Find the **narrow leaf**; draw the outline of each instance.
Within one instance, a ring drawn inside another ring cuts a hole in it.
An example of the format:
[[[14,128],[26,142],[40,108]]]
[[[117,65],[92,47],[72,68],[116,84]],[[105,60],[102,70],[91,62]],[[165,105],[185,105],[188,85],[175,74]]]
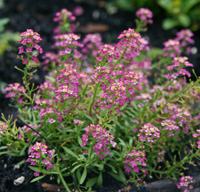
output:
[[[87,174],[87,169],[85,165],[83,173],[80,180],[80,184],[83,184],[84,180],[85,181]]]
[[[86,184],[86,187],[91,187],[95,185],[97,181],[98,178],[96,177],[93,178],[88,180]]]
[[[42,179],[45,177],[44,175],[42,176],[37,177],[32,180],[31,179],[31,183]]]
[[[72,151],[68,148],[64,146],[63,147],[63,148],[67,154],[69,154],[78,159],[78,156]]]

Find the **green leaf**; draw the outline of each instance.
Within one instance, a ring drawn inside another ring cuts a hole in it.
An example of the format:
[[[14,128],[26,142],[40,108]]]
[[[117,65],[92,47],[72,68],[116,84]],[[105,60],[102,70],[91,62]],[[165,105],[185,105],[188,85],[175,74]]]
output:
[[[2,151],[4,152],[0,152],[0,156],[5,154],[9,154],[9,151]]]
[[[98,164],[96,164],[98,163],[92,164],[100,169],[98,170],[103,170],[104,166],[103,164]]]
[[[72,151],[68,148],[64,146],[63,147],[63,148],[66,153],[71,155],[77,159],[78,159],[78,156]]]
[[[90,179],[86,182],[86,187],[91,187],[95,185],[97,181],[97,179],[99,178],[95,177]]]
[[[77,169],[76,174],[78,181],[80,182],[81,175],[80,170],[81,169]]]
[[[30,169],[36,172],[44,173],[45,174],[49,174],[50,172],[45,169],[40,169],[37,167],[29,166]]]
[[[57,178],[57,183],[60,184],[61,180],[59,176]]]
[[[24,146],[21,150],[19,154],[21,156],[25,154],[25,151],[28,146]]]
[[[108,172],[108,174],[109,174],[115,179],[121,182],[124,182],[122,178],[118,175],[112,172]]]
[[[176,20],[171,18],[167,18],[166,20],[165,18],[162,24],[162,27],[166,30],[168,30],[173,28],[181,24]]]
[[[119,138],[117,139],[119,140],[121,145],[125,147],[127,146],[125,142],[123,142],[125,141]]]
[[[40,172],[41,170],[37,167],[29,166],[30,169],[36,172]]]
[[[80,146],[82,142],[82,140],[80,136],[79,135],[78,138],[78,142]]]
[[[1,146],[0,149],[1,150],[7,149],[7,146]]]
[[[191,24],[191,20],[190,17],[184,14],[180,14],[178,18],[178,20],[181,24],[182,25],[185,27],[187,27]]]
[[[52,174],[59,175],[59,172],[53,171],[49,171],[48,174]]]
[[[132,11],[134,9],[133,5],[132,5],[130,0],[122,0],[124,1],[120,0],[116,0],[116,2],[117,6],[121,8],[122,9],[129,10],[127,11]]]
[[[126,179],[124,174],[121,168],[119,168],[119,172],[120,178],[121,178],[123,183],[125,184],[126,183]]]
[[[182,11],[185,13],[186,13],[196,5],[200,3],[200,0],[186,0],[182,2],[182,6],[180,7],[182,7]]]
[[[71,171],[73,174],[78,168],[83,166],[83,164],[78,164],[80,165],[76,165]]]
[[[3,18],[1,19],[0,20],[0,32],[3,32],[4,30],[4,25],[5,25],[9,22],[9,18]]]
[[[88,119],[93,123],[94,123],[94,119],[88,115],[86,114],[84,114],[87,119]]]
[[[23,160],[19,162],[15,165],[21,165],[25,163],[25,160]]]
[[[152,48],[152,49],[148,51],[147,56],[151,59],[155,59],[159,56],[163,54],[163,53],[162,49],[158,48]]]
[[[110,164],[106,164],[110,167],[111,167],[112,171],[115,173],[117,173],[116,169]]]
[[[81,177],[80,181],[80,185],[81,183],[82,185],[85,180],[87,175],[87,169],[85,164],[84,170]]]
[[[172,10],[173,7],[172,2],[171,0],[158,0],[158,4],[163,8],[168,11]]]
[[[100,172],[100,173],[97,180],[97,184],[98,186],[102,186],[103,182],[102,172]]]
[[[44,175],[42,176],[37,177],[30,181],[31,183],[42,179],[45,177]]]

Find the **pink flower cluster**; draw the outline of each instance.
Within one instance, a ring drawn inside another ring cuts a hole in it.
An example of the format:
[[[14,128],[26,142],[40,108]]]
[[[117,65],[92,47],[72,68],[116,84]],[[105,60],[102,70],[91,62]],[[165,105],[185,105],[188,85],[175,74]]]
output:
[[[146,160],[147,162],[145,151],[141,151],[134,148],[133,148],[130,153],[127,154],[125,160],[124,164],[128,164],[125,166],[124,165],[125,172],[130,173],[128,172],[133,171],[135,173],[139,173],[141,171],[143,173],[143,177],[145,177],[147,172],[147,169],[144,168],[148,166],[147,165]],[[140,183],[141,181],[141,179],[138,179],[137,182]]]
[[[77,72],[78,71],[70,66],[69,66],[62,70],[60,70],[60,74],[56,77],[56,80],[59,82],[58,87],[54,92],[56,96],[55,95],[56,100],[61,101],[61,102],[66,99],[71,99],[76,98],[78,97],[78,93],[80,89],[81,84],[79,80],[83,78],[82,77],[81,74]]]
[[[102,39],[100,35],[98,34],[87,34],[83,40],[83,43],[84,45],[82,49],[82,53],[90,53],[91,51],[92,56],[95,56],[93,57],[97,56],[97,52],[102,44]]]
[[[198,137],[197,146],[198,149],[200,149],[200,136],[199,138],[200,134],[200,129],[198,129],[195,131],[197,132],[192,135],[195,139],[196,138]]]
[[[163,56],[165,57],[169,55],[169,56],[173,57],[180,56],[181,52],[180,43],[178,40],[174,39],[170,39],[162,44],[164,44],[164,49],[163,47],[164,54]]]
[[[165,113],[169,115],[170,115],[168,119],[176,122],[176,125],[180,127],[180,130],[184,130],[184,131],[186,134],[189,130],[189,126],[188,121],[191,121],[192,119],[192,117],[189,111],[182,107],[179,107],[178,105],[170,103],[169,102],[163,111]],[[177,128],[176,130],[178,130]]]
[[[171,131],[180,131],[180,130],[179,126],[175,125],[178,123],[174,121],[169,119],[165,119],[167,120],[162,121],[161,124],[164,128],[165,130],[169,130],[169,137],[174,136],[174,133]]]
[[[105,129],[103,129],[100,125],[96,125],[92,124],[91,125],[85,128],[86,133],[83,135],[82,136],[82,141],[81,146],[85,146],[88,142],[89,141],[90,141],[90,145],[93,144],[93,150],[97,155],[101,155],[98,157],[102,160],[105,156],[105,155],[109,155],[110,150],[107,148],[110,148],[109,144],[110,145],[114,148],[115,148],[116,144],[113,140],[114,139],[113,135],[109,134],[111,133]]]
[[[93,84],[96,81],[103,82],[99,85],[103,91],[104,92],[100,94],[100,98],[98,98],[95,102],[94,109],[100,107],[101,110],[105,110],[105,108],[111,109],[112,108],[119,113],[121,113],[120,112],[119,108],[123,106],[127,103],[129,103],[135,99],[135,91],[141,89],[140,80],[139,75],[132,71],[127,72],[122,69],[112,71],[112,68],[101,67],[97,67],[91,77]]]
[[[164,75],[165,78],[170,79],[175,79],[180,75],[184,76],[187,75],[189,77],[191,77],[191,74],[185,69],[183,68],[186,67],[193,67],[193,64],[192,64],[187,61],[189,59],[186,57],[175,57],[172,61],[173,63],[174,64],[167,67],[168,72],[170,72],[173,74],[168,74]]]
[[[8,127],[8,126],[5,122],[1,121],[0,122],[0,134],[2,134],[7,131]]]
[[[54,36],[55,41],[56,41],[54,45],[55,48],[58,48],[58,54],[62,56],[67,54],[71,54],[72,50],[78,47],[80,47],[84,46],[77,41],[78,40],[81,38],[79,36],[72,33],[71,34],[67,34],[59,35]]]
[[[143,103],[145,103],[149,102],[152,98],[152,96],[151,95],[146,93],[143,93],[137,96],[136,97],[137,100],[141,99]]]
[[[179,41],[181,46],[187,46],[189,44],[194,44],[194,40],[191,38],[195,35],[188,29],[185,29],[181,30],[182,31],[176,33],[176,40],[177,40]]]
[[[40,84],[40,86],[38,90],[38,93],[45,92],[49,93],[55,90],[55,86],[51,83],[47,81],[46,81],[42,84]]]
[[[168,56],[169,55],[171,57],[175,57],[180,56],[183,51],[184,51],[189,55],[191,51],[191,49],[190,45],[193,44],[194,44],[194,40],[192,39],[193,33],[188,29],[184,29],[179,32],[176,33],[176,37],[174,39],[170,39],[166,42],[162,43],[164,44],[163,52],[164,50],[164,57]]]
[[[102,45],[99,50],[98,53],[98,57],[96,57],[97,61],[102,61],[102,59],[105,64],[106,61],[110,62],[112,61],[116,51],[114,46],[107,44],[103,45]]]
[[[186,81],[183,77],[180,82],[180,78],[179,80],[175,80],[168,86],[166,88],[167,91],[178,91],[182,90],[185,85],[187,85]]]
[[[23,45],[19,47],[19,51],[18,53],[19,55],[25,53],[26,55],[33,52],[33,48],[37,50],[38,54],[42,54],[43,52],[43,50],[40,45],[37,44],[42,41],[42,39],[38,33],[33,31],[32,29],[27,29],[27,31],[20,34],[21,39],[18,41]],[[39,63],[39,61],[35,55],[30,55],[30,58],[27,59],[32,59],[30,60],[36,63]],[[21,55],[19,58],[24,61],[21,62],[24,64],[28,64],[29,61]],[[26,48],[23,47],[26,46]]]
[[[52,52],[49,52],[45,53],[45,55],[41,58],[45,60],[41,63],[44,65],[44,70],[49,69],[49,65],[52,65],[53,67],[57,65],[58,65],[59,61],[59,56],[56,54]]]
[[[192,186],[193,181],[193,177],[189,176],[183,176],[182,178],[181,176],[180,182],[177,186],[178,189],[183,189],[183,192],[190,192],[190,189],[193,189],[193,184]]]
[[[74,15],[79,16],[83,14],[84,12],[83,8],[80,6],[76,6],[73,11]]]
[[[135,57],[138,57],[140,55],[140,51],[143,50],[145,50],[147,47],[147,41],[144,40],[139,33],[138,33],[133,29],[129,28],[128,30],[124,30],[118,37],[120,40],[115,46],[120,54],[122,54],[123,58],[126,59],[132,60],[134,56]]]
[[[26,89],[18,83],[14,83],[12,84],[8,84],[8,87],[5,88],[5,91],[8,92],[5,97],[8,98],[17,97],[20,102],[22,100],[19,100],[20,96],[20,94],[26,93]]]
[[[53,161],[52,157],[53,158],[54,151],[52,150],[48,150],[47,151],[48,147],[45,143],[41,143],[37,142],[32,146],[31,147],[29,151],[28,151],[30,154],[27,159],[26,162],[30,162],[32,166],[34,166],[38,165],[39,161],[37,160],[43,160],[41,161],[44,168],[45,166],[47,170],[53,167],[53,166],[51,162]],[[35,176],[39,176],[39,172],[35,172],[34,174]]]
[[[136,16],[140,19],[144,21],[144,25],[151,24],[153,23],[152,17],[153,19],[153,13],[147,8],[141,8],[136,12]]]
[[[76,20],[76,17],[73,15],[74,14],[66,9],[62,9],[61,11],[56,13],[54,18],[53,20],[54,22],[58,22],[59,26],[59,27],[54,29],[54,33],[58,33],[58,34],[60,33],[71,32],[75,31],[75,26],[73,22]]]
[[[156,138],[157,140],[160,136],[160,130],[156,127],[150,123],[144,124],[139,131],[138,136],[140,141],[146,141],[150,143],[153,143]]]

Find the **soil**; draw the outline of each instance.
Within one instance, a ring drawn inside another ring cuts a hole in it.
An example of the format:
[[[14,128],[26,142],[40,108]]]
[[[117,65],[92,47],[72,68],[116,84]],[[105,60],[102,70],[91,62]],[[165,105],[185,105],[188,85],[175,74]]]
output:
[[[97,32],[101,33],[104,42],[115,42],[120,32],[130,27],[130,28],[134,27],[134,20],[135,18],[133,13],[120,10],[118,10],[114,13],[108,13],[105,7],[105,1],[89,0],[11,0],[7,0],[5,3],[4,8],[0,9],[0,18],[9,17],[10,21],[6,26],[6,32],[22,32],[29,28],[39,33],[44,40],[40,45],[44,48],[44,52],[50,51],[50,48],[53,43],[53,35],[52,31],[55,26],[53,22],[53,18],[56,12],[60,11],[62,8],[66,8],[71,11],[78,5],[82,7],[84,11],[83,15],[76,17],[80,25],[77,32],[82,36],[89,32]],[[48,177],[40,181],[31,184],[29,180],[33,179],[33,172],[28,167],[27,163],[22,164],[19,168],[15,165],[24,158],[22,157],[10,157],[6,155],[2,155],[0,158],[0,192],[43,192],[44,190],[51,191],[59,188],[56,184],[56,180]],[[17,50],[15,47],[6,51],[4,55],[0,56],[0,113],[4,113],[6,117],[10,114],[16,115],[16,109],[7,106],[11,101],[10,99],[6,99],[3,90],[3,85],[6,84],[21,81],[21,73],[14,69],[14,65],[20,65],[20,61],[16,58]],[[145,35],[150,41],[150,45],[153,46],[162,47],[162,43],[168,39],[173,38],[178,29],[167,31],[162,30],[161,25],[162,18],[156,18],[153,25],[149,27],[149,31]],[[174,183],[168,180],[158,181],[150,183],[145,187],[141,188],[136,188],[133,184],[130,192],[146,192],[150,191],[175,192],[177,189]],[[103,187],[95,187],[94,190],[101,192],[121,192],[126,190],[121,183],[116,181],[105,175]],[[194,64],[194,67],[197,74],[200,74],[199,62],[200,60],[200,53],[198,52],[190,57],[190,62]],[[38,74],[35,78],[36,85],[43,81],[44,72],[40,69]],[[197,31],[194,39],[196,43],[194,46],[198,48],[200,47],[200,38]],[[22,176],[26,179],[19,185],[14,184],[14,180]],[[197,184],[199,182],[198,173],[198,169],[190,170],[196,177]],[[194,191],[200,191],[198,187]],[[53,183],[53,187],[48,185]]]

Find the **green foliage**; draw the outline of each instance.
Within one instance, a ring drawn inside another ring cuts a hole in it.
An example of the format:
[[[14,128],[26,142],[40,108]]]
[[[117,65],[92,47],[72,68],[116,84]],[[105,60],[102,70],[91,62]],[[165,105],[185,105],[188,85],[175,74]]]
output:
[[[186,27],[190,27],[194,30],[196,30],[200,27],[198,23],[197,24],[197,20],[199,21],[200,19],[198,18],[195,19],[194,16],[193,12],[195,12],[200,9],[200,1],[198,0],[189,0],[191,1],[185,0],[158,0],[158,4],[164,9],[167,11],[167,15],[168,14],[166,19],[164,19],[163,24],[162,23],[163,28],[167,30],[178,26]]]
[[[200,27],[200,0],[154,0],[150,1],[144,0],[139,1],[135,0],[113,0],[112,2],[112,6],[118,7],[118,8],[134,12],[140,8],[142,7],[146,7],[150,9],[154,14],[154,18],[160,18],[160,14],[165,17],[162,24],[163,29],[167,30],[172,29],[172,28],[182,26],[180,27],[188,28],[188,27],[195,31],[199,29]],[[111,7],[111,4],[108,3],[108,7]]]
[[[9,42],[12,41],[17,42],[18,39],[19,41],[19,33],[4,33],[4,29],[6,24],[9,22],[9,18],[4,18],[0,19],[0,55],[2,55],[9,46]]]

